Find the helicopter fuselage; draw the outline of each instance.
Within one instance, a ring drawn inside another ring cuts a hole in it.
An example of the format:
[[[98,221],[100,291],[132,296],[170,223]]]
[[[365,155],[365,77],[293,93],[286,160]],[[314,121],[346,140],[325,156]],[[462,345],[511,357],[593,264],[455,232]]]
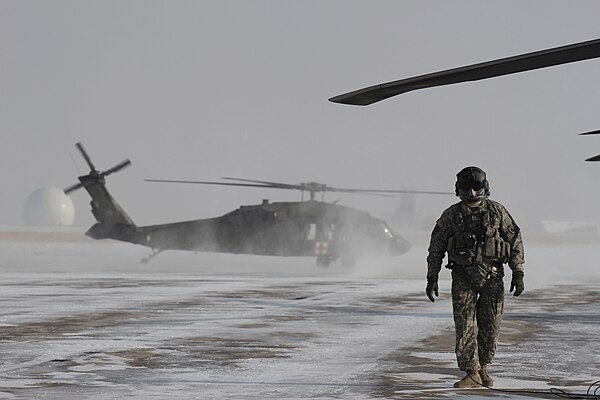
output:
[[[321,265],[325,265],[339,258],[345,263],[352,264],[358,257],[378,255],[399,255],[408,251],[411,245],[388,226],[383,220],[373,217],[367,212],[340,205],[316,201],[270,203],[264,200],[262,204],[243,206],[220,217],[157,225],[136,227],[132,225],[110,226],[100,223],[96,224],[88,231],[88,235],[95,238],[110,238],[147,246],[160,251],[167,249],[277,256],[316,256]]]

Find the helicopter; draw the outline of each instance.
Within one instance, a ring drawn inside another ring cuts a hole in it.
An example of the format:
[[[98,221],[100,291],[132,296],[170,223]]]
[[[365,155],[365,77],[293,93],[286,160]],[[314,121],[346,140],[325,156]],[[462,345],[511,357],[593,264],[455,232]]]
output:
[[[298,185],[238,178],[224,178],[232,182],[186,181],[146,179],[151,182],[186,183],[296,190],[302,191],[302,202],[270,202],[266,200],[256,205],[244,205],[219,217],[147,226],[137,226],[106,189],[106,177],[132,164],[128,159],[105,171],[98,171],[80,141],[76,146],[90,168],[89,174],[78,177],[80,182],[63,190],[67,194],[83,187],[91,197],[91,211],[97,221],[85,234],[94,239],[111,239],[146,246],[152,249],[152,253],[141,261],[146,263],[164,250],[188,250],[192,251],[273,256],[315,257],[317,265],[325,267],[340,258],[343,266],[353,266],[359,258],[376,255],[396,256],[406,253],[411,247],[409,242],[393,230],[384,220],[371,216],[368,212],[341,205],[315,200],[316,193],[335,192],[358,193],[387,196],[397,193],[413,193],[443,195],[454,195],[450,192],[337,188],[315,182],[298,184]],[[303,195],[309,192],[309,199],[305,201]]]

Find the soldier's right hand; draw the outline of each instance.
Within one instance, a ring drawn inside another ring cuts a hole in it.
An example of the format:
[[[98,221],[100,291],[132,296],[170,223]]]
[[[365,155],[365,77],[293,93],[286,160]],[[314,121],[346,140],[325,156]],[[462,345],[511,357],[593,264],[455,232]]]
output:
[[[511,294],[512,293],[514,289],[514,296],[519,296],[524,290],[524,280],[523,282],[524,273],[521,271],[515,271],[512,273],[512,277],[510,289]]]
[[[427,277],[427,283],[426,292],[427,296],[431,302],[435,302],[434,293],[437,298],[439,295],[438,278],[436,277]]]

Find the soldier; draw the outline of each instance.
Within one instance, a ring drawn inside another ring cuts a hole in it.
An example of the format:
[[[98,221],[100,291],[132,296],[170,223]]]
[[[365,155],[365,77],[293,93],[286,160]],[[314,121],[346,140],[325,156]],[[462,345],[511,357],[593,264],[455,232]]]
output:
[[[508,263],[512,273],[510,292],[518,297],[524,290],[524,252],[520,230],[506,208],[499,203],[488,199],[490,192],[485,172],[478,167],[470,166],[458,172],[455,193],[462,200],[444,211],[432,231],[427,260],[428,267],[426,293],[432,303],[438,295],[438,278],[444,256],[448,253],[448,268],[452,270],[452,301],[456,335],[455,351],[459,368],[467,375],[453,385],[456,389],[483,386],[493,387],[493,381],[487,369],[494,356],[504,307],[503,263]]]

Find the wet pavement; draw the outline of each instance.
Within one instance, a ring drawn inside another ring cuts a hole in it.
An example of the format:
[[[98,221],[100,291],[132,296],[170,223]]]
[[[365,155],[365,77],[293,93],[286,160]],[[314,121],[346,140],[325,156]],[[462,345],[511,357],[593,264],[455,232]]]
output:
[[[423,280],[400,276],[368,276],[364,272],[352,273],[337,267],[326,270],[306,265],[306,259],[257,259],[169,254],[146,267],[138,263],[140,248],[83,243],[31,244],[0,242],[2,281],[0,285],[0,398],[89,399],[138,398],[142,399],[337,398],[343,399],[463,397],[556,398],[548,393],[552,387],[583,394],[589,385],[600,378],[600,358],[596,338],[600,325],[600,286],[599,282],[529,283],[525,294],[518,298],[507,296],[505,317],[496,358],[490,369],[498,389],[538,391],[538,393],[513,393],[485,390],[452,390],[452,383],[462,376],[455,365],[449,281],[440,281],[440,298],[433,305],[423,296]]]

